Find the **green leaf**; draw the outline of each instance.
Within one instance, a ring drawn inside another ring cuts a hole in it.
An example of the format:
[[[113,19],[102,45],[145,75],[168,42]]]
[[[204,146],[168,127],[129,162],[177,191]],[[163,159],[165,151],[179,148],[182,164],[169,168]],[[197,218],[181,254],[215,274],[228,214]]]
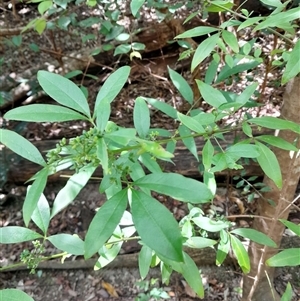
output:
[[[234,236],[232,235],[230,235],[230,239],[233,252],[235,255],[238,261],[238,263],[244,273],[249,273],[250,269],[250,263],[249,256],[244,246],[240,240]]]
[[[291,249],[286,249],[270,258],[266,261],[266,264],[269,266],[277,267],[294,266],[299,266],[300,264],[300,255],[299,257],[300,248],[289,248]]]
[[[214,0],[210,5],[206,7],[206,10],[209,12],[221,12],[226,11],[232,8],[234,4],[230,1],[218,0]]]
[[[204,166],[205,170],[209,170],[211,168],[212,160],[214,153],[214,148],[210,140],[211,139],[208,139],[205,144],[202,151],[202,162]]]
[[[150,266],[152,259],[152,251],[148,246],[144,245],[143,245],[139,254],[138,260],[139,264],[139,270],[141,278],[144,279],[148,274],[150,267]]]
[[[110,103],[107,99],[103,99],[98,105],[96,109],[98,111],[94,112],[96,113],[96,120],[97,128],[101,131],[99,132],[103,133],[108,123],[111,112],[111,108]]]
[[[228,102],[227,101],[223,94],[218,90],[207,84],[201,81],[196,79],[196,82],[199,90],[203,98],[206,102],[212,106],[217,108],[223,104]]]
[[[42,16],[53,4],[54,3],[50,0],[46,1],[42,1],[40,4],[39,2],[38,9],[39,12]]]
[[[222,36],[227,45],[231,48],[233,52],[238,53],[239,51],[239,47],[238,42],[236,37],[233,33],[226,30],[223,30],[222,32]]]
[[[23,218],[26,226],[28,226],[29,222],[38,202],[46,185],[49,171],[48,168],[44,168],[36,174],[36,178],[32,185],[28,187],[27,193],[23,205]]]
[[[219,38],[219,33],[217,33],[208,38],[205,39],[197,48],[194,54],[191,65],[191,72],[193,72],[196,67],[205,59],[208,57],[216,45]]]
[[[47,232],[50,220],[50,210],[48,202],[44,194],[41,194],[41,195],[37,204],[37,206],[32,215],[31,218],[36,225],[41,229],[44,234]]]
[[[27,241],[29,241],[37,239],[44,237],[43,236],[36,232],[26,228],[17,226],[9,226],[5,227],[1,227],[0,230],[0,243],[2,244],[19,243]]]
[[[168,160],[174,157],[174,155],[168,151],[163,148],[159,143],[153,141],[149,141],[143,140],[140,142],[141,148],[141,152],[146,152],[152,155],[157,158],[164,160]]]
[[[230,155],[232,157],[237,159],[241,157],[246,158],[257,158],[260,154],[258,147],[254,145],[250,144],[235,144],[226,149],[226,153]]]
[[[174,39],[181,39],[185,38],[198,37],[204,35],[206,35],[210,33],[214,32],[218,30],[217,28],[213,28],[208,26],[198,26],[200,27],[195,27],[182,33],[175,37]]]
[[[45,19],[44,18],[40,18],[35,20],[33,21],[35,21],[34,24],[34,28],[38,33],[39,34],[41,35],[44,31],[47,25],[47,23]]]
[[[196,132],[197,133],[205,133],[205,131],[203,127],[199,121],[194,118],[183,114],[178,112],[177,114],[178,118],[182,123],[184,125],[189,129]]]
[[[288,285],[287,283],[286,289],[280,300],[281,301],[291,301],[293,296],[293,292],[291,284],[288,281]]]
[[[256,89],[258,85],[258,83],[252,83],[251,85],[247,86],[245,90],[239,95],[236,97],[235,101],[238,103],[240,103],[240,107],[244,106],[250,99],[251,95],[252,96]]]
[[[97,108],[101,101],[105,99],[110,103],[111,103],[121,90],[125,84],[128,78],[130,71],[130,67],[128,66],[123,66],[109,76],[104,83],[97,95],[95,106],[95,110],[94,115],[96,111],[97,113]]]
[[[214,240],[201,237],[190,237],[184,244],[187,246],[191,248],[195,248],[199,249],[213,246],[214,245],[218,242]]]
[[[128,145],[130,141],[132,141],[136,140],[136,130],[131,128],[122,128],[115,131],[114,131],[110,133],[106,133],[104,137],[109,139],[121,145],[127,146]]]
[[[135,101],[133,115],[134,125],[138,134],[141,138],[145,138],[147,135],[149,131],[150,127],[150,112],[148,106],[145,101],[142,97],[138,97]]]
[[[283,224],[297,235],[300,237],[300,224],[298,224],[298,225],[294,223],[283,219],[279,219]]]
[[[271,247],[276,248],[277,246],[275,242],[265,234],[256,230],[252,229],[243,228],[239,228],[232,231],[230,233],[242,236],[242,237],[247,238],[259,244],[265,245]]]
[[[13,109],[6,113],[4,117],[11,120],[16,120],[32,122],[61,122],[73,120],[88,120],[88,118],[77,112],[68,108],[57,105],[45,104],[33,104]]]
[[[173,107],[168,104],[163,102],[156,99],[143,97],[147,102],[157,109],[161,111],[161,112],[174,119],[177,119],[177,110],[173,108]]]
[[[83,255],[84,253],[84,242],[76,235],[64,234],[60,233],[62,234],[58,234],[47,237],[47,241],[48,240],[58,249],[73,255]]]
[[[266,18],[263,17],[253,17],[249,18],[242,23],[241,23],[237,29],[237,31],[239,31],[247,27],[249,27],[254,24],[255,24],[264,19]]]
[[[193,92],[189,84],[188,83],[180,74],[168,67],[168,71],[173,84],[177,89],[185,100],[187,100],[192,106],[194,98]]]
[[[104,203],[97,212],[90,225],[86,235],[85,242],[85,253],[84,255],[85,259],[89,258],[97,252],[104,244],[112,234],[115,229],[120,221],[126,208],[127,204],[127,190],[125,189],[120,191],[113,196]]]
[[[15,153],[30,161],[38,164],[43,166],[47,165],[44,159],[38,149],[30,142],[26,139],[20,135],[12,131],[5,129],[0,129],[0,142],[10,149]]]
[[[116,56],[116,55],[129,53],[131,49],[131,45],[127,44],[122,44],[120,45],[119,45],[115,48],[114,53],[113,55]]]
[[[210,232],[218,232],[229,227],[231,225],[227,222],[225,222],[220,220],[216,221],[204,216],[196,216],[198,217],[193,217],[192,219],[195,224],[202,229],[203,229]]]
[[[109,159],[108,156],[107,146],[103,138],[99,138],[97,142],[97,157],[100,161],[102,166],[102,168],[105,174],[108,174]]]
[[[67,206],[74,200],[81,190],[86,184],[94,172],[96,168],[97,167],[91,166],[86,166],[70,177],[65,186],[60,190],[55,199],[54,202],[51,214],[51,218],[56,215],[56,214]]]
[[[251,126],[247,123],[245,122],[243,122],[242,125],[242,129],[245,134],[249,137],[253,137],[252,130]]]
[[[155,199],[140,191],[132,190],[132,198],[131,202],[132,216],[135,226],[139,235],[140,235],[143,242],[156,252],[169,259],[175,261],[183,261],[182,246],[181,233],[180,235],[179,227],[175,219],[168,209]]]
[[[4,290],[0,290],[0,301],[20,301],[18,300],[27,301],[33,301],[35,300],[24,292],[18,289],[2,289]]]
[[[266,143],[279,148],[290,151],[298,151],[298,148],[292,144],[281,138],[276,136],[268,135],[260,135],[262,136],[257,136],[256,139],[260,140]]]
[[[281,84],[286,84],[288,81],[297,76],[300,72],[300,62],[299,58],[300,48],[300,40],[298,40],[293,49],[290,53],[286,66],[286,67],[282,76]]]
[[[272,129],[285,130],[290,130],[298,134],[300,134],[300,128],[299,124],[295,123],[291,121],[285,120],[278,118],[269,116],[265,116],[263,117],[259,117],[248,120],[249,123],[253,123],[259,126],[260,126]]]
[[[228,239],[225,241],[221,240],[217,247],[216,264],[218,266],[219,266],[223,263],[227,256],[230,250],[230,240]],[[222,233],[221,231],[220,234]],[[227,236],[228,238],[228,233]]]
[[[73,109],[84,114],[88,117],[90,117],[90,112],[88,103],[83,93],[78,86],[71,81],[64,77],[60,75],[41,70],[39,70],[37,76],[40,85],[47,94],[59,103],[65,106]]]
[[[219,62],[215,61],[217,60],[212,60],[209,65],[206,71],[205,76],[205,83],[208,84],[212,84],[216,76],[219,65]]]
[[[282,178],[280,166],[277,159],[275,155],[268,147],[261,143],[255,140],[255,144],[259,147],[260,156],[256,158],[258,162],[265,174],[274,182],[276,186],[280,189],[282,188]]]
[[[131,0],[130,7],[133,17],[134,16],[135,18],[140,9],[143,5],[145,1],[146,0]]]
[[[178,129],[179,131],[180,136],[182,137],[182,141],[184,144],[188,149],[195,157],[198,162],[199,160],[198,154],[197,150],[197,147],[195,141],[193,137],[189,137],[187,136],[191,136],[191,132],[186,126],[182,125],[180,125]]]
[[[141,187],[147,188],[154,191],[164,194],[168,195],[180,201],[195,203],[204,203],[209,201],[212,197],[210,190],[202,183],[193,179],[185,177],[179,174],[171,173],[154,173],[145,176],[142,178],[134,182],[134,185]]]
[[[159,172],[158,173],[162,172],[161,168],[160,166],[152,156],[151,157],[149,153],[143,153],[138,159],[150,172],[155,173]]]

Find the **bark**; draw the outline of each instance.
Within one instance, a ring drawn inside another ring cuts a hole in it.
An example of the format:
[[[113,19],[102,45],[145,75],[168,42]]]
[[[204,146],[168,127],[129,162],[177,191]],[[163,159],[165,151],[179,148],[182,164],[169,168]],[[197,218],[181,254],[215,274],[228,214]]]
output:
[[[275,148],[274,152],[279,162],[281,169],[283,181],[283,187],[281,190],[266,176],[263,182],[272,189],[270,192],[265,193],[263,198],[259,199],[257,214],[264,217],[273,218],[273,220],[268,220],[263,218],[255,219],[253,226],[256,230],[260,231],[266,234],[275,241],[279,247],[284,230],[284,225],[277,220],[280,219],[287,219],[299,180],[300,176],[300,156],[294,153]],[[278,249],[265,247],[251,242],[249,248],[249,253],[251,264],[251,270],[249,274],[244,276],[243,285],[243,301],[265,301],[280,300],[279,296],[273,288],[274,268],[270,268],[264,264],[266,260],[276,254]],[[288,120],[293,121],[300,124],[300,103],[299,99],[300,91],[300,78],[294,78],[288,85],[283,99],[284,103],[282,110],[282,118]],[[300,147],[299,136],[291,131],[280,131],[278,136],[292,143],[297,139],[298,148]],[[273,203],[266,201],[271,199]]]

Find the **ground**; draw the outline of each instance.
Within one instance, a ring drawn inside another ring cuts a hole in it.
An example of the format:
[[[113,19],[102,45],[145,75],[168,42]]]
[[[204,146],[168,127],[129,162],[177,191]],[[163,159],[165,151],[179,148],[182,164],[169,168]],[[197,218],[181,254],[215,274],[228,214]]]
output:
[[[52,35],[48,34],[39,35],[31,31],[23,36],[22,47],[13,46],[8,41],[12,36],[0,35],[0,54],[3,58],[0,79],[0,91],[5,100],[0,103],[1,114],[14,107],[27,103],[51,103],[50,99],[41,94],[31,95],[30,91],[35,87],[35,75],[38,70],[58,70],[62,73],[75,69],[85,70],[89,65],[88,73],[96,76],[97,80],[86,77],[77,77],[76,82],[87,87],[89,91],[89,102],[92,107],[98,89],[117,63],[112,56],[100,54],[91,59],[89,53],[101,44],[101,35],[87,45],[71,30],[67,32],[57,29]],[[30,294],[37,301],[67,300],[72,301],[133,300],[139,296],[139,300],[149,300],[149,295],[142,299],[143,289],[138,289],[137,283],[140,279],[138,269],[128,262],[135,257],[139,247],[138,243],[127,243],[122,250],[124,260],[118,260],[118,266],[94,272],[92,266],[85,267],[77,264],[83,261],[79,258],[72,258],[67,260],[71,265],[53,269],[57,263],[50,262],[41,269],[37,269],[37,273],[33,275],[17,266],[14,271],[0,273],[0,288],[19,288]],[[130,63],[132,67],[130,80],[113,104],[112,119],[120,125],[127,126],[131,125],[134,100],[139,95],[158,99],[169,103],[184,112],[188,109],[168,78],[167,65],[177,70],[190,81],[191,75],[188,68],[190,61],[177,62],[178,54],[178,47],[162,45],[163,47],[145,55],[143,61],[135,60],[131,62],[125,57],[117,58],[123,63]],[[93,182],[76,198],[75,202],[51,221],[50,233],[75,233],[83,237],[90,221],[95,213],[95,209],[103,203],[104,199],[98,192]],[[233,264],[220,268],[213,266],[200,265],[205,291],[205,301],[228,300],[232,301],[239,300],[241,273]],[[6,180],[5,174],[7,170],[5,161],[0,169],[1,182],[0,217],[0,226],[23,225],[21,213],[26,187],[21,183]],[[81,132],[87,125],[83,123],[49,124],[5,123],[0,114],[0,125],[16,130],[27,138],[34,142],[73,136]],[[35,5],[17,4],[18,19],[14,17],[7,2],[3,2],[0,18],[0,28],[16,30],[15,36],[19,34],[17,29],[27,24],[30,19],[37,14]],[[281,103],[282,89],[275,89],[276,77],[273,72],[264,91],[264,105],[256,114],[278,116]],[[158,281],[155,285],[163,289],[172,300],[198,300],[190,288],[176,273],[167,286]],[[294,286],[294,300],[300,300],[300,274],[299,267],[279,270],[276,279],[276,288],[281,294],[289,280]],[[16,246],[9,245],[1,246],[0,259],[1,266],[16,263],[23,248],[31,248],[29,243]],[[173,129],[174,125],[167,117],[152,109],[152,126]],[[186,207],[179,202],[169,199],[163,201],[178,220],[186,213]],[[214,204],[222,211],[229,207],[238,210],[241,203],[227,204],[221,190]],[[45,193],[50,203],[64,183],[64,179],[50,184]],[[33,42],[40,47],[40,52],[37,53],[29,49],[29,44]],[[247,79],[243,78],[235,87],[236,91],[242,90]],[[154,269],[147,279],[159,278],[159,271]],[[57,252],[48,244],[46,251],[48,255]],[[268,40],[261,40],[261,48],[268,48]],[[295,213],[290,219],[299,223],[300,217]],[[244,204],[250,210],[254,210],[255,205]],[[239,220],[238,223],[252,223],[248,220]],[[264,67],[253,72],[263,72]],[[24,78],[29,80],[20,85]],[[84,13],[91,13],[85,8]],[[80,13],[84,15],[81,6]],[[203,64],[203,70],[208,66]],[[207,106],[202,104],[205,111]],[[0,159],[4,156],[2,152]]]

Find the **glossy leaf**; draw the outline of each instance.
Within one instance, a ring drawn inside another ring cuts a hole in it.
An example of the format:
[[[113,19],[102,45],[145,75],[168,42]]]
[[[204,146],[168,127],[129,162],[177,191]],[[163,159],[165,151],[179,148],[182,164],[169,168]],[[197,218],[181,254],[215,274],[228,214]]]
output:
[[[193,90],[192,89],[186,80],[180,74],[168,67],[168,71],[173,84],[177,89],[185,100],[189,102],[191,104],[193,104],[194,98]]]
[[[184,144],[192,154],[193,154],[197,161],[199,161],[198,155],[197,148],[195,141],[193,137],[189,137],[187,136],[191,136],[191,132],[186,126],[182,125],[180,125],[178,129],[179,131],[180,136],[182,137],[182,141]]]
[[[286,227],[292,231],[298,236],[300,237],[300,224],[298,224],[298,225],[292,222],[282,219],[280,219],[280,220]]]
[[[103,99],[99,104],[96,109],[98,111],[94,112],[96,113],[96,121],[97,127],[100,131],[101,133],[104,132],[105,129],[109,120],[111,112],[111,108],[110,103],[107,99]]]
[[[300,266],[300,255],[299,257],[300,248],[289,248],[291,249],[286,249],[270,258],[266,261],[266,264],[269,266],[277,267],[296,266]]]
[[[61,104],[65,106],[73,109],[84,114],[88,117],[90,117],[90,112],[87,100],[83,93],[78,86],[71,81],[64,77],[60,75],[52,73],[43,70],[39,70],[37,76],[39,83],[45,92],[56,101]]]
[[[282,84],[286,84],[288,81],[297,76],[300,72],[300,62],[299,58],[300,48],[300,40],[298,40],[295,45],[292,51],[290,52],[286,66],[286,67],[283,73],[281,82]]]
[[[127,190],[124,189],[120,191],[113,196],[104,203],[97,212],[90,225],[86,235],[85,244],[85,253],[84,255],[86,259],[89,258],[97,252],[100,251],[99,250],[109,238],[113,232],[116,228],[122,217],[127,205]]]
[[[5,227],[0,227],[0,243],[3,244],[19,243],[33,240],[38,239],[43,237],[42,235],[32,230],[23,227],[15,226],[9,226]]]
[[[150,266],[152,259],[152,251],[148,246],[144,245],[143,245],[139,254],[138,260],[139,266],[139,270],[141,278],[144,279],[148,274],[150,267]]]
[[[146,0],[131,0],[130,4],[130,8],[133,16],[136,17],[137,14],[140,9],[143,5],[145,1]]]
[[[173,107],[166,103],[158,100],[156,99],[150,98],[146,98],[144,97],[145,100],[154,107],[159,110],[163,113],[170,117],[174,119],[177,119],[177,112]]]
[[[238,53],[239,51],[239,47],[238,42],[236,37],[233,33],[226,30],[223,30],[222,32],[222,36],[227,45],[231,48],[233,52]]]
[[[190,237],[184,244],[189,247],[191,248],[195,248],[199,249],[213,246],[214,245],[218,242],[216,241],[211,239],[200,237]]]
[[[50,220],[50,208],[47,200],[43,193],[41,195],[37,204],[37,206],[32,215],[31,218],[36,225],[41,229],[44,234],[47,232]]]
[[[226,149],[226,153],[233,157],[233,158],[237,158],[237,159],[241,157],[246,158],[257,158],[260,154],[258,147],[254,145],[250,144],[235,144]]]
[[[36,178],[30,187],[28,187],[27,192],[24,203],[23,204],[23,218],[26,226],[28,226],[29,222],[34,211],[45,187],[47,182],[48,174],[49,171],[48,168],[45,168],[38,172],[36,176]]]
[[[171,173],[153,173],[146,176],[134,182],[134,185],[141,187],[147,188],[156,192],[168,195],[180,201],[195,203],[204,203],[209,201],[212,197],[210,190],[202,183],[193,179],[185,177],[179,174]]]
[[[198,26],[200,27],[195,27],[180,34],[175,37],[175,39],[181,39],[185,38],[198,37],[203,35],[207,35],[208,34],[217,31],[218,29],[210,27],[211,26]]]
[[[268,147],[261,143],[255,140],[255,144],[259,147],[260,156],[256,158],[258,162],[264,172],[270,179],[274,181],[275,184],[280,190],[282,186],[282,178],[280,166],[277,159],[275,155]]]
[[[73,120],[88,120],[88,118],[77,112],[71,109],[57,105],[45,104],[33,104],[13,109],[6,113],[4,117],[7,119],[14,120],[33,122],[61,122]]]
[[[7,147],[15,153],[30,161],[38,164],[43,166],[47,165],[44,159],[38,149],[30,142],[26,139],[20,135],[12,131],[5,129],[0,129],[0,143],[4,144]]]
[[[58,234],[47,237],[47,241],[48,240],[58,249],[73,255],[83,255],[84,253],[84,242],[76,235],[65,234],[61,233],[62,234]]]
[[[231,246],[234,253],[238,261],[238,263],[244,273],[248,273],[250,270],[250,263],[249,256],[244,246],[240,240],[234,236],[232,235],[230,235]]]
[[[138,97],[135,101],[133,115],[134,125],[138,134],[141,138],[145,138],[147,135],[149,131],[150,127],[150,112],[148,106],[145,101],[142,97]]]
[[[288,142],[280,137],[275,136],[271,135],[260,135],[262,136],[257,136],[256,139],[260,140],[266,143],[279,148],[290,151],[298,151],[298,148],[294,145]]]
[[[96,168],[92,166],[88,166],[83,168],[77,173],[76,173],[70,177],[65,186],[60,190],[55,199],[54,202],[51,214],[51,218],[71,203],[76,197],[82,189],[86,184],[94,172]]]
[[[202,125],[194,118],[183,114],[178,112],[177,114],[178,118],[182,123],[184,125],[189,129],[197,133],[205,133],[205,131]]]
[[[132,198],[131,202],[132,216],[136,229],[142,240],[146,245],[159,254],[174,261],[183,261],[182,248],[182,242],[178,224],[168,209],[152,197],[140,191],[132,190]]]
[[[231,225],[227,222],[224,222],[220,220],[218,221],[213,220],[210,218],[203,216],[197,216],[192,218],[193,222],[200,228],[205,230],[209,232],[218,232],[229,227]]]
[[[0,290],[0,300],[3,301],[20,301],[18,300],[27,301],[34,301],[34,299],[27,294],[21,290],[17,289],[2,289],[4,290]]]

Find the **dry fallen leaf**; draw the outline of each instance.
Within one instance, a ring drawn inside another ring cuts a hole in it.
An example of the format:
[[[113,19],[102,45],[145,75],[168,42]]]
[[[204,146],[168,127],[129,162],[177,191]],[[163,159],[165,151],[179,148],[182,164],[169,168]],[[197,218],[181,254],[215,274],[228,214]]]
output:
[[[111,297],[119,297],[119,296],[114,287],[110,284],[104,281],[102,281],[101,284],[104,289],[108,292]]]

